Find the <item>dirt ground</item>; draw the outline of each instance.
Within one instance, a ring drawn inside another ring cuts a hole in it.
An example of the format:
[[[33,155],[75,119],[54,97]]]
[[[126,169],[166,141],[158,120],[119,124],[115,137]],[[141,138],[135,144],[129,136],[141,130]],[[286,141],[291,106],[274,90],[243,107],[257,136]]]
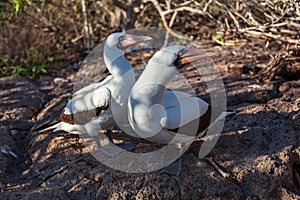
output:
[[[196,140],[191,147],[183,156],[183,164],[181,174],[177,176],[173,176],[157,171],[149,173],[133,174],[121,172],[107,167],[96,160],[82,143],[82,139],[68,133],[60,132],[52,134],[39,134],[35,130],[48,123],[58,120],[61,111],[72,94],[73,83],[76,73],[76,66],[71,65],[54,76],[43,76],[36,80],[7,77],[0,79],[0,106],[2,111],[0,115],[0,164],[0,185],[1,199],[300,199],[300,79],[292,77],[288,78],[278,75],[271,81],[260,80],[252,75],[256,67],[268,63],[267,55],[274,50],[270,48],[267,52],[251,43],[234,53],[232,49],[228,51],[230,56],[224,57],[216,63],[221,73],[226,87],[227,101],[227,108],[235,111],[236,115],[226,119],[225,125],[221,136],[216,145],[205,159],[198,159],[197,152],[203,143],[203,139]],[[207,94],[197,84],[198,77],[193,77],[191,81],[197,94],[205,99]],[[147,151],[147,146],[141,143],[139,147]],[[67,82],[55,78],[58,76],[64,78]]]

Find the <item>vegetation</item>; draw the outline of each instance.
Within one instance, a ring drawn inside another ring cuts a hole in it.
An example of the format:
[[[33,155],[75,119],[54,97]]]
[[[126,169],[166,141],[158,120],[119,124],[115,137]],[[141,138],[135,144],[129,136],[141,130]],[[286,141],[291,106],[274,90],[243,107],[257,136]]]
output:
[[[201,28],[206,27],[216,32],[205,36],[221,45],[228,45],[228,41],[237,38],[259,37],[266,39],[266,45],[273,40],[277,40],[288,47],[297,46],[299,39],[300,9],[298,1],[253,0],[245,1],[236,0],[232,1],[214,0],[185,1],[155,0],[104,0],[100,1],[88,0],[9,0],[0,2],[0,23],[1,27],[0,36],[0,77],[9,75],[18,76],[36,77],[44,73],[48,73],[55,69],[83,59],[88,51],[110,33],[114,31],[153,26],[164,27],[170,31],[175,30],[184,34],[179,37],[179,42],[188,35],[196,39],[203,39],[199,32]]]
[[[39,75],[49,73],[53,68],[52,64],[53,66],[55,62],[55,61],[53,57],[48,57],[47,55],[43,54],[39,54],[39,52],[33,47],[32,46],[29,50],[29,54],[28,58],[19,58],[17,57],[10,59],[0,56],[0,64],[1,66],[0,71],[0,75],[5,76],[22,76],[34,78]]]

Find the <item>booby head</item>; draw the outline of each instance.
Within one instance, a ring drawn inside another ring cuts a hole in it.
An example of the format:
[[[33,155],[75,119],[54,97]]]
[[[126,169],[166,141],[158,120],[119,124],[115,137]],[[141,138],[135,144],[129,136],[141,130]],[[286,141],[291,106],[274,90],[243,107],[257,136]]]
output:
[[[135,45],[142,42],[146,42],[152,40],[152,38],[148,36],[141,36],[130,34],[123,32],[117,32],[109,35],[107,39],[106,38],[105,47],[103,47],[107,49],[103,50],[110,49],[116,52],[122,52],[124,55],[124,50],[125,50],[131,46]]]
[[[161,64],[165,66],[173,67],[179,69],[194,62],[199,60],[208,58],[212,56],[214,56],[214,54],[206,54],[206,50],[205,49],[193,48],[187,48],[183,46],[179,45],[172,45],[174,46],[169,46],[159,51],[153,56],[149,62],[150,63],[154,63]]]
[[[126,49],[134,45],[152,40],[152,38],[148,36],[141,36],[130,34],[123,32],[118,32],[110,34],[106,40],[104,47],[104,60],[106,65],[111,73],[114,74],[111,64],[117,59],[124,56],[125,52]],[[123,59],[123,61],[119,64],[124,65],[128,65],[128,68],[131,68],[130,63],[125,61],[125,59]]]

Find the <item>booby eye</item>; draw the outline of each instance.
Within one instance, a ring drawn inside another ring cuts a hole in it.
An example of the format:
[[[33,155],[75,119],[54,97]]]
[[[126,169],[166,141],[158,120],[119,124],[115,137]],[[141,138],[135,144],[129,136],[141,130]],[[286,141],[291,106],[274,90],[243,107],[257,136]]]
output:
[[[118,41],[120,42],[126,39],[127,38],[123,35],[118,37]]]
[[[179,52],[178,50],[177,56],[173,64],[175,65],[175,67],[179,69],[181,67],[182,63],[181,61],[182,57],[186,52],[185,48],[181,49]]]
[[[177,57],[174,62],[175,63],[173,63],[176,68],[180,68],[181,64],[181,54],[180,56],[178,51]],[[182,53],[182,55],[183,55],[183,54]]]
[[[177,55],[181,57],[183,55],[183,51],[181,51],[183,50],[179,51]]]
[[[176,54],[181,57],[185,54],[183,53],[186,53],[186,49],[182,49]]]
[[[122,43],[124,43],[122,42],[126,40],[126,36],[124,35],[122,35],[117,38],[118,40],[117,45],[116,45],[118,49],[123,50],[125,50],[125,48]]]

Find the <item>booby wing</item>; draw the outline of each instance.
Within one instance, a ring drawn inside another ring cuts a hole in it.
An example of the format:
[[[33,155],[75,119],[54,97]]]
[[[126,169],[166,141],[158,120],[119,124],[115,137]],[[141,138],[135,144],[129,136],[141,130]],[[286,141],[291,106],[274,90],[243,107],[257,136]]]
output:
[[[191,97],[193,96],[189,94],[181,91],[179,91],[165,90],[163,96],[163,106],[166,108],[170,108],[176,106],[181,103],[185,102],[185,101],[189,100],[190,96]]]
[[[85,125],[91,120],[98,117],[101,113],[106,111],[110,107],[110,102],[111,94],[109,89],[105,87],[99,87],[93,91],[77,95],[72,98],[62,112],[60,116],[60,122],[40,131],[41,132],[52,130],[55,132],[61,130],[73,133],[71,132],[75,131],[79,132],[84,131],[82,125]],[[99,125],[102,120],[99,120]]]
[[[91,92],[96,89],[107,84],[108,83],[110,82],[113,77],[114,76],[110,75],[108,76],[103,80],[102,81],[97,83],[93,83],[83,88],[82,88],[74,93],[73,96],[74,98],[74,96],[86,93]]]
[[[55,132],[60,131],[64,131],[75,134],[88,134],[92,136],[96,136],[97,135],[97,131],[101,129],[98,119],[95,118],[95,119],[88,121],[86,124],[82,125],[75,124],[71,124],[64,122],[60,122],[54,125],[40,131],[40,133],[50,131]]]
[[[99,83],[95,83],[87,86],[77,91],[72,98],[67,104],[60,117],[61,122],[48,128],[43,130],[44,131],[53,129],[58,130],[64,130],[70,132],[74,130],[81,133],[85,127],[90,127],[95,128],[95,126],[89,126],[90,123],[99,125],[104,129],[110,129],[116,124],[112,115],[112,109],[108,107],[118,107],[117,111],[120,116],[124,115],[126,113],[121,105],[111,106],[111,104],[118,104],[118,102],[127,102],[128,94],[122,93],[122,87],[131,88],[134,82],[134,75],[131,64],[124,58],[125,49],[133,45],[151,40],[151,37],[145,36],[137,36],[124,33],[112,33],[106,40],[103,53],[104,62],[109,72],[112,74]],[[130,81],[124,82],[124,79],[129,77],[132,73],[132,82]],[[111,98],[114,100],[110,102]],[[115,101],[117,99],[120,101]]]
[[[84,124],[94,117],[99,116],[101,112],[108,109],[109,107],[111,96],[110,90],[106,87],[101,87],[97,88],[91,92],[84,93],[74,96],[67,104],[67,105],[61,114],[60,119],[65,122],[72,124]],[[77,122],[74,122],[74,118],[75,120]]]
[[[187,100],[185,97],[185,101],[180,103],[175,106],[167,108],[166,109],[166,118],[162,118],[162,124],[164,128],[169,129],[175,129],[187,124],[188,123],[196,119],[198,119],[205,114],[208,109],[208,104],[204,101],[201,99],[197,97],[189,97]]]
[[[64,131],[71,133],[74,131],[79,131],[80,133],[81,127],[79,127],[73,124],[71,124],[64,122],[60,122],[58,123],[57,123],[38,132],[40,132],[41,133],[49,131],[56,132],[61,130]]]

